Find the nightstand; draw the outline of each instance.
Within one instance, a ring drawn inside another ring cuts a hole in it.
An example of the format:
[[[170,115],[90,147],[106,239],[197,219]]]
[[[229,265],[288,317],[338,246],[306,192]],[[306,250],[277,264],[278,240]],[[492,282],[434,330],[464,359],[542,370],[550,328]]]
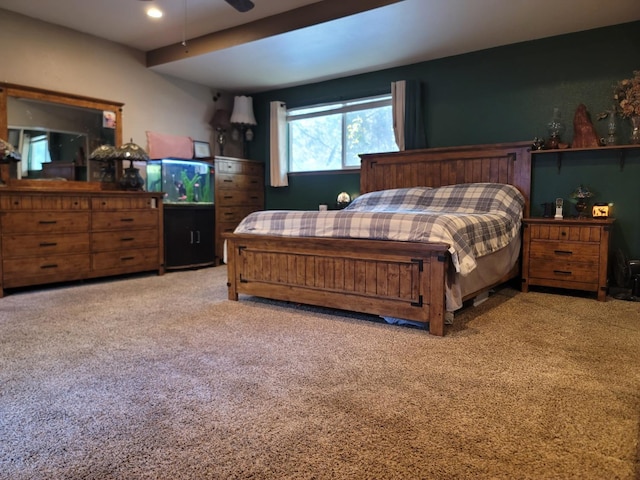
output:
[[[527,292],[530,286],[543,286],[596,292],[598,301],[606,301],[608,269],[609,243],[612,226],[614,219],[571,218],[559,220],[548,218],[529,218],[523,220],[523,250],[522,291]]]

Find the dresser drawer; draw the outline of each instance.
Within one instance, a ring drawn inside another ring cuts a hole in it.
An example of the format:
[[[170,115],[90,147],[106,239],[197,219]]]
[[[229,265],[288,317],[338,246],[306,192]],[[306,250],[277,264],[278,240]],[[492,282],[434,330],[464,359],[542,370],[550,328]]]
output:
[[[532,241],[530,245],[530,259],[535,262],[539,261],[584,262],[594,264],[599,264],[600,254],[600,244],[593,243]]]
[[[125,250],[133,248],[150,247],[157,247],[159,242],[158,229],[141,229],[126,231],[121,230],[100,232],[92,234],[92,248],[94,252],[110,251]]]
[[[147,210],[111,211],[98,211],[93,213],[92,218],[92,231],[109,230],[130,230],[140,228],[157,228],[158,224],[158,210],[147,209]]]
[[[89,233],[73,233],[71,234],[39,235],[28,235],[6,234],[2,237],[2,250],[3,258],[26,257],[48,255],[80,253],[89,253]]]
[[[106,274],[112,274],[127,273],[135,271],[152,270],[157,270],[159,267],[159,252],[158,248],[142,248],[138,249],[130,249],[125,251],[93,253],[92,258],[92,268],[95,273]]]
[[[89,197],[80,195],[57,195],[35,194],[21,194],[14,194],[4,195],[0,197],[0,208],[3,210],[14,210],[18,211],[23,210],[89,210]]]
[[[238,222],[220,222],[216,223],[216,237],[221,238],[220,236],[225,233],[233,233],[238,224]]]
[[[218,203],[217,207],[232,206],[251,206],[255,207],[254,210],[261,209],[264,201],[264,192],[260,190],[239,191],[229,190],[219,192],[217,199]]]
[[[35,257],[6,259],[3,262],[3,281],[4,287],[12,287],[23,286],[41,283],[58,282],[78,279],[86,277],[89,271],[90,265],[90,254],[75,254],[73,255],[48,255]]]
[[[264,167],[264,165],[253,162],[243,162],[235,160],[228,160],[216,159],[216,175],[227,173],[231,174],[262,175]]]
[[[131,196],[123,196],[107,197],[96,197],[91,199],[91,207],[93,211],[108,210],[139,210],[153,209],[157,207],[157,200],[154,198]]]
[[[14,233],[54,233],[77,232],[86,232],[89,228],[89,221],[90,215],[88,211],[69,212],[49,211],[15,212],[9,211],[1,214],[1,230],[3,234]]]
[[[224,206],[218,208],[218,219],[220,223],[235,222],[236,225],[238,223],[248,215],[256,210],[256,208],[251,206],[246,207],[244,206],[234,206],[228,207]]]
[[[258,191],[264,187],[264,181],[262,176],[254,175],[237,175],[220,173],[216,172],[216,186],[222,190],[231,189],[244,189],[242,190],[252,189]]]

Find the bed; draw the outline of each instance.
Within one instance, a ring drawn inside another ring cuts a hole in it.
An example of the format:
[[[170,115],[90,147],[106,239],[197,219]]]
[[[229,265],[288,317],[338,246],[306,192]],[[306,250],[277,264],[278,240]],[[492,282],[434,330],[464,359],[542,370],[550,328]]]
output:
[[[445,328],[445,320],[460,302],[475,297],[502,283],[519,276],[520,236],[499,250],[476,259],[478,264],[461,280],[459,259],[451,253],[451,243],[446,241],[412,241],[306,236],[284,236],[277,234],[240,233],[239,229],[224,236],[227,245],[228,291],[230,300],[238,300],[240,294],[379,315],[387,319],[399,319],[427,326],[430,334],[443,336]],[[530,142],[440,148],[362,155],[360,194],[417,187],[440,187],[460,184],[487,183],[514,185],[523,197],[522,216],[528,217],[531,170]],[[491,268],[498,264],[505,265],[498,270]]]

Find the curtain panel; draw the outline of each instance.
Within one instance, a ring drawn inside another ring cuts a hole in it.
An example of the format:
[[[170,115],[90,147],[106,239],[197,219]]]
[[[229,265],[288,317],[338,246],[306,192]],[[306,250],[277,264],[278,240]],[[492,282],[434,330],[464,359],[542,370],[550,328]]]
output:
[[[270,103],[270,185],[273,187],[284,187],[288,186],[288,171],[287,138],[286,103],[279,101],[274,101]]]
[[[423,96],[421,83],[416,80],[404,80],[400,81],[392,82],[391,87],[392,97],[393,127],[397,145],[400,150],[408,150],[426,148],[428,146],[426,138],[424,120],[422,110]]]

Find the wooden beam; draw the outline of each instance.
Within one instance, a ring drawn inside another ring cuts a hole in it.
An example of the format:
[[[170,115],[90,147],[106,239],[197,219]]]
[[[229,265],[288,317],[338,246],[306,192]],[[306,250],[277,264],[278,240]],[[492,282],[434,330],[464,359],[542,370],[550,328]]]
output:
[[[300,29],[400,2],[401,0],[324,0],[309,5],[241,25],[187,40],[187,48],[181,44],[174,44],[148,51],[146,55],[146,67],[151,67],[220,50]]]

